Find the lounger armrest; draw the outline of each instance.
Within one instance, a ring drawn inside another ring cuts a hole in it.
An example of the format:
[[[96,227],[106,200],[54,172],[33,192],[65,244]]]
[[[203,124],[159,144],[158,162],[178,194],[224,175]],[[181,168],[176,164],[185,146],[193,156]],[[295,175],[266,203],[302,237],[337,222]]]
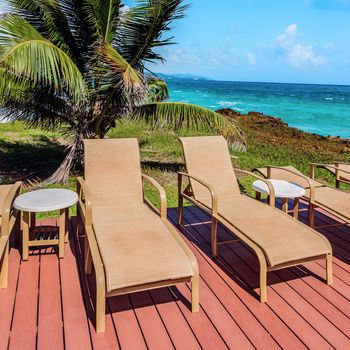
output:
[[[85,217],[85,225],[88,226],[92,225],[92,212],[91,199],[91,195],[90,191],[86,182],[82,177],[78,177],[77,180],[77,191],[79,199],[78,201],[78,205],[80,209],[84,213]]]
[[[217,195],[214,190],[209,184],[197,177],[186,173],[180,172],[178,172],[179,179],[180,179],[179,183],[183,183],[182,182],[181,180],[183,176],[193,180],[197,182],[208,189],[209,193],[210,192],[212,204],[211,211],[212,211],[212,215],[217,215],[218,205],[218,200]],[[180,187],[179,190],[182,194],[182,190]]]
[[[13,206],[14,201],[18,195],[19,195],[21,190],[22,182],[18,181],[11,188],[4,201],[1,216],[1,236],[8,236],[10,233],[10,218],[14,211],[15,211],[17,215],[17,210],[15,210]]]
[[[232,169],[236,172],[239,172],[253,177],[264,182],[267,186],[269,190],[270,195],[269,196],[269,205],[273,207],[275,206],[275,192],[274,188],[272,184],[269,180],[262,177],[249,171],[244,170],[236,168]]]
[[[338,162],[334,163],[337,164],[334,166],[329,164],[319,163],[312,163],[314,162],[310,163],[310,176],[313,180],[315,176],[315,168],[330,168],[335,170],[335,174],[338,179],[339,175],[339,171],[350,175],[350,171],[348,171],[341,169],[336,165],[339,164],[350,164],[348,163],[342,163]]]
[[[143,174],[142,175],[143,182],[146,181],[151,184],[154,188],[156,188],[159,194],[160,198],[160,212],[144,195],[144,199],[147,203],[149,205],[156,211],[159,213],[161,218],[166,218],[167,216],[167,198],[166,193],[163,187],[153,178],[147,175]]]

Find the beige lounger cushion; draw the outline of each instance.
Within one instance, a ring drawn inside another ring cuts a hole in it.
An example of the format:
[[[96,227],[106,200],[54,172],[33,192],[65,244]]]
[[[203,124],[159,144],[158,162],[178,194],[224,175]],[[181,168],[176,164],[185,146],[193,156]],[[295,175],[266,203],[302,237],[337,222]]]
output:
[[[327,239],[323,236],[277,209],[269,206],[239,193],[239,188],[231,162],[226,141],[223,137],[219,136],[209,137],[181,138],[184,150],[187,170],[190,175],[195,176],[206,182],[212,187],[218,198],[218,215],[238,229],[249,239],[258,245],[263,251],[270,266],[275,266],[287,262],[316,256],[331,253],[331,247]],[[199,194],[197,193],[198,185],[192,180],[194,196],[201,203],[210,208],[211,202],[209,192],[201,185]]]
[[[93,226],[104,266],[106,277],[107,291],[139,285],[147,283],[190,277],[194,275],[189,259],[184,250],[176,240],[163,221],[143,202],[143,196],[138,139],[112,139],[101,142],[97,140],[85,140],[85,178],[92,195],[92,204]],[[99,142],[97,148],[95,142]]]
[[[132,214],[128,215],[117,213],[112,207],[108,208],[101,207],[93,208],[93,219],[95,232],[106,273],[106,282],[108,291],[141,284],[165,280],[170,280],[194,275],[186,254],[157,214],[153,213],[145,204],[137,207],[128,208]]]
[[[219,215],[239,230],[262,249],[265,255],[269,266],[273,266],[292,261],[329,253],[330,249],[327,240],[314,231],[278,210],[245,195],[239,195],[226,200],[220,201],[219,208]]]

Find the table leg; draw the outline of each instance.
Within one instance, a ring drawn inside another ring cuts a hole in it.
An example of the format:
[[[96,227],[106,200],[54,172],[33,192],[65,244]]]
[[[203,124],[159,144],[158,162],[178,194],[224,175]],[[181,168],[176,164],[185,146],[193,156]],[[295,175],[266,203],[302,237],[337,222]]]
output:
[[[68,243],[69,237],[69,231],[68,227],[69,223],[69,208],[65,209],[66,213],[65,212],[66,217],[65,224],[65,243]]]
[[[29,231],[30,217],[30,213],[28,212],[23,212],[23,226],[22,245],[22,260],[28,260],[28,254],[29,248],[28,244],[29,238]]]
[[[36,214],[35,212],[31,212],[30,215],[30,227],[32,228],[36,226]]]
[[[60,211],[59,228],[59,258],[63,258],[64,256],[64,248],[66,229],[66,211],[65,209],[61,209]]]
[[[299,211],[299,198],[294,198],[293,214],[294,218],[297,219],[298,219]]]
[[[288,198],[283,198],[282,201],[282,210],[286,213],[288,213]]]
[[[260,201],[261,199],[261,192],[256,191],[255,194],[255,198]]]

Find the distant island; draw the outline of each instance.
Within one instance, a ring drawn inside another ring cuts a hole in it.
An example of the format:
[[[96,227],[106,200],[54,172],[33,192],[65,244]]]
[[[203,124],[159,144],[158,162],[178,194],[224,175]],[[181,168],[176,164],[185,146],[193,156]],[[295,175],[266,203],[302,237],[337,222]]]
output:
[[[207,77],[198,75],[190,74],[171,74],[159,73],[155,73],[158,77],[164,80],[199,80],[210,81],[214,81],[214,79]]]

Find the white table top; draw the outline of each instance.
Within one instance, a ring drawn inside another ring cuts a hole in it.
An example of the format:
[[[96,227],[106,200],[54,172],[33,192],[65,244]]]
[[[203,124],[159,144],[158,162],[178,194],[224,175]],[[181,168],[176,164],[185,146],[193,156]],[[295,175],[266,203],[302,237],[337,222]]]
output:
[[[78,196],[76,192],[70,190],[64,189],[44,189],[42,190],[37,190],[20,195],[16,198],[14,203],[14,207],[19,210],[29,212],[43,212],[50,211],[67,208],[74,204],[78,201]]]
[[[305,195],[305,189],[298,185],[284,180],[272,179],[268,179],[272,184],[274,188],[275,192],[275,196],[281,198],[296,198],[301,197]],[[269,195],[269,189],[266,183],[261,180],[256,180],[252,185],[253,190],[262,193]]]

